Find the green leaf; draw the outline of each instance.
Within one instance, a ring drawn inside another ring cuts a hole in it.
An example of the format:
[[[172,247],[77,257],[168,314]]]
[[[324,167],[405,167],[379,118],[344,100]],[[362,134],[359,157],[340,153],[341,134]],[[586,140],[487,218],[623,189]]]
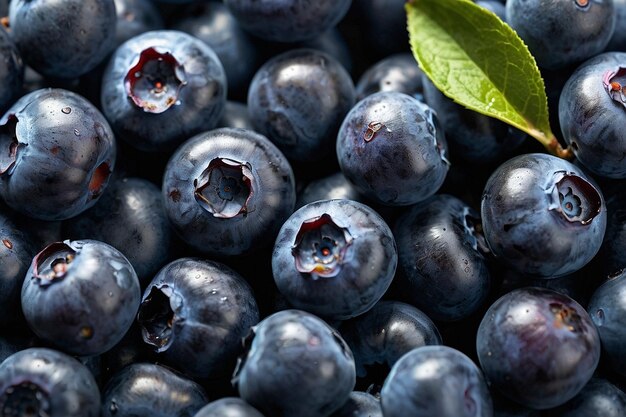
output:
[[[499,19],[496,15],[468,0],[409,0],[406,7],[411,48],[418,64],[438,89],[458,103],[474,111],[496,118],[532,135],[552,152],[558,154],[558,150],[563,151],[550,129],[547,100],[544,83],[535,61],[527,47],[511,27]]]

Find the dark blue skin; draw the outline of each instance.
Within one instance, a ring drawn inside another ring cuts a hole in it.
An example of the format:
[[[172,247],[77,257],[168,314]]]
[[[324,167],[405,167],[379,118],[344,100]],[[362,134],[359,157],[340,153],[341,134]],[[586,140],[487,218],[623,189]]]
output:
[[[550,416],[557,417],[587,417],[591,416],[614,417],[623,417],[626,413],[626,394],[617,387],[604,379],[592,378],[589,382],[576,397],[559,407],[550,411]]]
[[[262,39],[278,42],[296,42],[311,39],[333,27],[344,17],[351,5],[351,0],[319,0],[312,3],[298,0],[276,0],[268,2],[260,2],[253,0],[225,0],[224,2],[245,30]]]
[[[506,2],[506,21],[524,41],[535,58],[539,67],[550,69],[558,69],[587,59],[603,51],[614,32],[616,18],[613,0],[510,0]]]
[[[362,202],[363,198],[356,189],[340,171],[333,174],[310,182],[299,192],[296,204],[296,208],[300,208],[305,205],[319,200],[338,199],[344,199]]]
[[[295,202],[295,182],[292,170],[285,156],[264,136],[249,130],[229,128],[223,128],[200,134],[186,141],[171,157],[164,173],[162,191],[167,213],[173,227],[182,239],[196,250],[203,253],[222,256],[233,256],[252,252],[272,242],[282,224],[292,212]]]
[[[605,232],[607,218],[605,202],[600,189],[592,183],[580,168],[565,160],[546,154],[537,153],[520,155],[499,166],[492,174],[484,188],[481,205],[483,232],[492,253],[504,264],[523,274],[544,277],[558,277],[577,271],[590,261],[599,250]]]
[[[354,21],[354,25],[358,30],[359,36],[363,38],[365,47],[364,53],[369,57],[380,59],[395,53],[410,52],[410,46],[407,40],[405,0],[355,0],[350,12]]]
[[[323,200],[308,204],[296,211],[283,225],[277,237],[272,256],[272,270],[277,287],[291,305],[328,319],[345,320],[366,312],[380,299],[391,284],[397,265],[397,248],[391,230],[377,213],[364,204],[349,200]]]
[[[478,214],[458,198],[448,195],[436,195],[404,212],[399,218],[393,229],[399,248],[399,268],[406,280],[406,294],[412,303],[434,319],[444,321],[454,321],[466,318],[482,306],[489,294],[491,280],[487,260],[484,255],[486,248],[484,238],[474,229],[481,224]]]
[[[71,79],[87,73],[103,61],[115,46],[116,26],[116,15],[114,0],[63,0],[59,1],[27,0],[13,0],[9,6],[9,18],[12,37],[16,43],[26,63],[44,76],[55,78]]]
[[[21,295],[22,309],[31,330],[40,338],[66,352],[82,356],[97,355],[107,351],[120,341],[133,322],[140,302],[140,291],[139,282],[131,264],[118,250],[102,242],[91,240],[83,240],[71,241],[53,243],[35,256],[24,280]]]
[[[248,110],[255,130],[265,135],[282,150],[289,159],[295,161],[320,161],[330,155],[335,138],[343,119],[355,102],[355,92],[353,83],[347,71],[332,57],[322,52],[310,49],[296,49],[276,56],[264,64],[256,73],[250,85],[248,93]]]
[[[0,62],[0,86],[3,86],[0,90],[0,113],[4,113],[14,102],[22,91],[22,85],[24,77],[24,67],[22,59],[16,46],[10,36],[3,27],[0,27],[0,56],[4,58]],[[0,16],[5,16],[1,12]]]
[[[488,0],[484,1],[475,1],[476,4],[496,14],[501,20],[506,21],[506,13],[505,6],[502,2],[495,0]]]
[[[606,198],[607,208],[607,227],[603,242],[599,252],[593,262],[597,264],[603,278],[607,276],[615,274],[626,268],[626,259],[623,254],[626,253],[626,194],[624,194],[622,187],[617,187],[614,192],[608,191]]]
[[[342,123],[337,139],[336,148],[337,156],[341,170],[362,194],[383,205],[399,206],[414,204],[435,194],[444,182],[449,166],[446,139],[431,108],[411,96],[397,92],[380,92],[364,98],[352,108]]]
[[[221,263],[190,258],[181,258],[164,266],[145,290],[137,318],[141,326],[144,342],[150,345],[167,361],[186,374],[193,377],[215,379],[231,373],[235,366],[236,358],[241,351],[241,341],[259,320],[259,311],[254,297],[248,284],[240,275]]]
[[[626,50],[626,0],[613,0],[615,11],[616,16],[616,20],[615,29],[611,38],[608,44],[605,49],[605,51],[622,51]]]
[[[519,130],[494,118],[488,117],[463,107],[441,93],[426,76],[423,76],[423,90],[425,102],[435,111],[446,135],[452,157],[462,159],[471,163],[477,164],[499,160],[511,155],[524,141],[527,135]]]
[[[0,210],[0,327],[20,324],[24,321],[20,319],[20,293],[23,281],[36,250],[29,236],[16,227],[6,213]]]
[[[626,269],[610,276],[609,279],[596,289],[591,298],[588,305],[587,310],[598,330],[602,343],[603,353],[603,357],[610,365],[612,370],[622,375],[626,376],[626,357],[623,355],[626,348]]]
[[[155,4],[149,0],[114,0],[116,10],[117,20],[115,41],[116,47],[129,39],[142,33],[152,30],[162,29],[164,25],[163,20]]]
[[[383,91],[394,91],[404,93],[422,100],[422,80],[423,72],[419,67],[414,57],[409,53],[399,53],[387,57],[377,62],[366,70],[359,79],[356,85],[357,100],[360,100],[372,94]]]
[[[402,302],[385,300],[379,302],[368,312],[341,325],[340,332],[350,347],[354,355],[357,372],[357,376],[364,378],[367,374],[367,367],[376,364],[384,364],[390,369],[405,354],[415,348],[428,345],[437,345],[442,344],[441,336],[435,325],[425,313],[410,305]]]
[[[227,101],[221,118],[216,127],[228,127],[252,130],[254,129],[248,113],[247,105],[239,102],[231,101]]]
[[[247,339],[248,350],[241,360],[233,380],[242,398],[267,416],[278,417],[327,417],[337,410],[345,403],[355,384],[355,372],[354,361],[351,351],[337,332],[316,316],[299,310],[284,310],[271,315],[259,323]]]
[[[249,36],[241,27],[236,19],[225,5],[220,2],[207,2],[189,7],[181,18],[177,19],[172,29],[186,32],[200,39],[212,48],[217,55],[223,66],[226,74],[229,95],[233,97],[233,94],[245,96],[249,83],[260,63],[257,50]]]
[[[476,347],[480,364],[491,386],[513,401],[534,409],[549,409],[562,404],[574,397],[590,379],[599,362],[600,354],[600,339],[591,319],[584,309],[571,298],[551,290],[535,287],[529,287],[509,292],[494,303],[486,313],[479,327],[476,338]]]
[[[370,394],[363,392],[353,391],[349,396],[345,404],[338,410],[329,417],[383,417],[379,399]]]
[[[114,167],[116,155],[115,138],[107,121],[95,106],[79,95],[63,89],[41,89],[23,96],[0,118],[0,195],[11,208],[25,215],[43,220],[63,220],[77,215],[94,205],[106,187],[110,174]]]
[[[124,368],[111,378],[102,393],[101,417],[191,417],[209,401],[203,388],[196,383],[160,365],[144,363],[135,363]]]
[[[384,384],[381,393],[381,403],[384,417],[433,417],[491,417],[493,413],[492,402],[487,385],[479,368],[462,352],[446,346],[424,346],[412,350],[399,359],[393,367]]]
[[[78,361],[70,356],[54,350],[43,348],[29,348],[14,354],[0,364],[0,414],[4,416],[36,416],[59,417],[100,417],[100,393],[95,380],[90,371]]]
[[[13,331],[9,334],[3,334],[0,338],[0,363],[1,363],[10,356],[22,350],[36,346],[40,341],[31,333],[21,333],[18,329],[17,331]]]
[[[101,101],[104,113],[119,137],[139,150],[151,152],[172,150],[191,136],[215,127],[222,114],[226,99],[227,88],[225,72],[215,52],[202,41],[183,32],[171,30],[148,31],[127,41],[116,50],[105,69],[102,79]]]
[[[264,417],[260,412],[240,398],[234,397],[227,397],[212,402],[206,405],[197,412],[193,417]]]
[[[110,184],[103,196],[94,207],[78,216],[69,220],[64,223],[64,235],[71,239],[93,239],[105,242],[122,252],[132,265],[143,287],[151,281],[158,269],[166,263],[170,254],[170,227],[159,188],[147,180],[138,178],[124,178]]]
[[[600,176],[614,178],[626,178],[626,116],[626,95],[621,91],[621,87],[626,84],[626,52],[606,52],[586,61],[574,71],[563,87],[560,94],[558,112],[561,129],[564,139],[571,147],[576,157],[585,168]]]

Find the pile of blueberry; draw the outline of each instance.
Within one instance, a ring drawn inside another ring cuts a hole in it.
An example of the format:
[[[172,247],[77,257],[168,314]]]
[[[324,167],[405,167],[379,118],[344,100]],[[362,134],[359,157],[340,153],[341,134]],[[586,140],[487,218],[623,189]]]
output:
[[[626,0],[520,0],[475,2],[504,18],[528,44],[545,78],[554,131],[576,156],[574,162],[556,158],[512,127],[460,107],[431,85],[410,53],[403,0],[55,0],[0,0],[0,123],[0,417],[24,417],[567,417],[626,417],[626,79]]]

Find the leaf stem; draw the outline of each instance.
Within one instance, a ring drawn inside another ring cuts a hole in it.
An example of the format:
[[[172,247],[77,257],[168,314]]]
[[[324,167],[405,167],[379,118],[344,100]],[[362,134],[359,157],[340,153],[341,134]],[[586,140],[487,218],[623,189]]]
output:
[[[571,147],[563,148],[561,144],[556,137],[551,131],[545,132],[540,131],[535,129],[531,129],[526,132],[540,142],[547,150],[551,154],[564,159],[569,160],[574,159],[574,155]]]

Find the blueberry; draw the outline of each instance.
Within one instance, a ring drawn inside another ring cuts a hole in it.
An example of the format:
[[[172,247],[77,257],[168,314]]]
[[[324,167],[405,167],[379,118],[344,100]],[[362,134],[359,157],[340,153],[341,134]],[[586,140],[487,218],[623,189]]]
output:
[[[431,108],[412,97],[398,92],[380,92],[371,95],[362,100],[353,107],[343,121],[337,138],[336,147],[337,156],[342,171],[361,193],[379,203],[387,205],[407,205],[414,204],[431,196],[441,187],[448,171],[449,164],[446,158],[447,146],[443,131],[439,128],[437,118]]]
[[[556,417],[586,417],[591,416],[614,417],[620,417],[626,415],[626,394],[617,387],[604,379],[594,378],[589,381],[578,395],[563,405],[555,409],[550,411],[550,415]]]
[[[412,54],[408,53],[399,53],[387,57],[379,61],[367,69],[360,77],[356,85],[357,100],[361,100],[369,95],[383,91],[393,91],[408,94],[422,101],[422,79],[423,73]]]
[[[29,326],[37,336],[67,352],[84,356],[100,354],[108,350],[120,341],[133,322],[140,300],[139,281],[130,263],[118,250],[104,243],[93,240],[83,240],[71,241],[52,243],[35,256],[24,280],[21,296],[22,308]]]
[[[60,89],[41,89],[23,96],[0,118],[0,195],[10,207],[30,217],[45,220],[62,220],[75,216],[95,204],[105,188],[114,165],[116,154],[115,139],[109,125],[103,115],[86,99],[72,92]]]
[[[606,208],[602,193],[578,167],[562,159],[550,155],[537,153],[520,155],[499,166],[492,174],[484,188],[481,206],[481,213],[484,235],[491,250],[500,261],[521,273],[546,277],[557,277],[577,271],[590,261],[599,250],[606,227]]]
[[[501,1],[495,0],[487,0],[483,1],[477,0],[479,1],[475,1],[476,4],[492,12],[498,16],[501,20],[506,21],[506,12],[505,5]]]
[[[363,202],[363,198],[349,180],[340,171],[330,175],[310,182],[299,192],[296,204],[296,208],[300,208],[305,205],[319,200],[342,199],[352,200],[356,201]]]
[[[103,196],[94,207],[76,217],[65,222],[64,227],[65,234],[72,239],[94,239],[107,243],[122,252],[132,265],[144,287],[167,261],[170,254],[170,227],[159,188],[146,180],[138,178],[125,178],[115,182],[109,186]]]
[[[237,19],[243,28],[256,36],[267,40],[281,42],[295,42],[310,39],[335,26],[347,12],[351,4],[351,0],[319,0],[311,3],[294,0],[281,0],[269,2],[260,2],[253,0],[225,0],[225,4]]]
[[[133,37],[148,31],[162,29],[164,25],[163,20],[155,4],[149,0],[114,0],[117,18],[115,45],[118,46]]]
[[[381,300],[372,309],[360,316],[343,323],[340,328],[340,332],[350,347],[354,355],[357,373],[358,377],[365,377],[369,366],[377,364],[384,364],[388,371],[405,354],[415,348],[428,345],[437,345],[442,344],[441,336],[435,325],[427,315],[413,306],[402,302]]]
[[[200,385],[160,365],[144,363],[136,363],[126,367],[113,376],[104,389],[102,397],[101,417],[191,417],[209,401],[206,394]]]
[[[264,417],[260,412],[240,398],[234,397],[227,397],[212,402],[206,405],[197,412],[193,417]]]
[[[510,0],[506,2],[506,21],[524,41],[535,58],[539,67],[550,69],[558,69],[574,63],[582,61],[603,51],[613,34],[615,26],[615,9],[612,1],[590,0]]]
[[[164,173],[162,191],[167,214],[175,230],[184,241],[200,252],[225,256],[238,255],[251,252],[273,241],[283,221],[292,213],[295,202],[295,182],[291,167],[282,153],[264,136],[249,130],[229,128],[222,128],[200,134],[186,141],[171,157]]]
[[[355,371],[352,353],[338,333],[316,316],[299,310],[285,310],[273,314],[263,320],[253,330],[247,341],[248,350],[242,359],[235,373],[234,381],[242,398],[268,416],[277,417],[327,417],[341,407],[347,399],[355,383]]]
[[[158,353],[177,368],[191,376],[215,379],[232,372],[241,347],[241,340],[259,320],[258,308],[250,287],[242,277],[226,266],[220,263],[189,258],[184,258],[171,262],[162,268],[145,290],[137,318],[141,326],[144,341],[155,348]]]
[[[276,56],[269,60],[258,70],[251,82],[248,93],[248,110],[255,130],[265,135],[282,150],[289,159],[297,161],[319,161],[329,156],[332,145],[344,117],[353,105],[355,100],[355,92],[353,83],[348,73],[334,58],[322,52],[310,49],[296,49]]]
[[[89,370],[74,358],[54,350],[42,348],[28,348],[12,355],[0,364],[0,415],[5,416],[87,417],[99,417],[100,394],[97,384]]]
[[[193,135],[214,128],[222,114],[226,99],[226,78],[223,67],[214,51],[202,41],[183,32],[170,30],[148,31],[130,39],[116,49],[103,74],[101,98],[103,111],[118,135],[134,147],[143,151],[170,151]]]
[[[491,417],[493,412],[490,394],[480,369],[463,353],[447,346],[424,346],[412,350],[400,358],[393,367],[384,384],[381,394],[381,403],[384,417],[429,417],[433,416],[444,417]]]
[[[221,118],[216,127],[227,127],[254,130],[253,126],[248,113],[248,109],[246,104],[233,101],[227,101]]]
[[[116,31],[116,19],[115,4],[113,0],[61,0],[52,2],[39,0],[14,0],[9,3],[9,19],[11,27],[11,36],[15,41],[26,63],[40,73],[49,77],[70,79],[86,74],[104,60],[114,47]]]
[[[24,66],[19,51],[11,38],[4,28],[0,26],[0,55],[3,59],[0,62],[0,86],[3,86],[0,90],[0,113],[3,113],[18,97],[21,91],[24,75]],[[0,16],[4,16],[1,12]]]
[[[491,385],[512,400],[534,409],[548,409],[562,404],[574,397],[590,379],[598,364],[600,356],[600,339],[591,319],[580,305],[565,295],[543,288],[529,287],[512,291],[497,300],[486,313],[480,325],[476,338],[476,347],[480,364]]]
[[[380,402],[380,400],[372,395],[365,392],[354,391],[349,395],[348,399],[340,409],[333,413],[330,417],[383,417]]]
[[[573,72],[561,90],[559,101],[558,114],[563,137],[571,147],[578,160],[588,169],[597,175],[613,178],[626,178],[626,133],[626,95],[621,85],[626,85],[626,52],[607,52],[586,61]]]
[[[277,237],[272,258],[272,269],[277,288],[294,307],[328,318],[344,320],[366,312],[381,298],[391,283],[397,264],[397,248],[391,230],[380,216],[366,205],[350,200],[323,200],[308,204],[295,212],[283,225]]]
[[[623,254],[626,253],[626,197],[621,186],[618,186],[614,192],[610,192],[606,194],[607,214],[607,226],[606,231],[602,245],[598,254],[593,261],[598,267],[601,272],[600,276],[605,277],[609,275],[614,274],[626,268],[626,259]]]
[[[615,274],[610,276],[609,279],[597,288],[591,297],[587,310],[598,330],[602,344],[604,358],[610,363],[611,369],[626,377],[626,357],[623,355],[626,348],[626,270],[622,270]]]
[[[410,46],[407,40],[407,17],[405,9],[406,0],[355,0],[350,12],[353,16],[348,16],[354,19],[353,26],[359,39],[363,39],[363,54],[369,57],[372,56],[379,59],[395,53],[410,52]]]
[[[615,29],[611,38],[608,44],[605,49],[605,51],[622,51],[626,50],[626,0],[613,0],[615,10],[616,18],[616,22]]]

